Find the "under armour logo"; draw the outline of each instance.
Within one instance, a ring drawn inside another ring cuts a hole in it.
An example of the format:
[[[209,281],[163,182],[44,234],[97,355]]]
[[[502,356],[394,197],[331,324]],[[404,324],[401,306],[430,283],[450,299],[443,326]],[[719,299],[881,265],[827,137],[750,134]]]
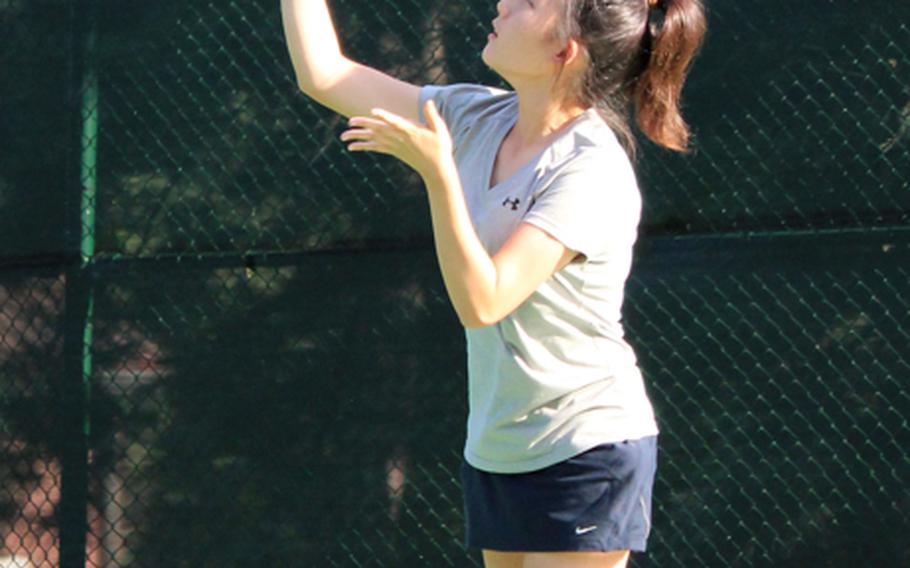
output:
[[[507,198],[503,201],[502,205],[503,207],[510,206],[513,211],[517,210],[520,203],[520,199],[513,199]]]

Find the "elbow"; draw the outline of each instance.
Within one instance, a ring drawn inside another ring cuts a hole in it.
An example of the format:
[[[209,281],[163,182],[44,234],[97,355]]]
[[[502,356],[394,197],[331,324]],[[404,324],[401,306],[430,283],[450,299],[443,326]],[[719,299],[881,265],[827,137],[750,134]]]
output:
[[[474,307],[473,309],[459,310],[458,315],[461,325],[467,329],[474,329],[486,327],[494,325],[500,322],[504,316],[482,311]]]
[[[330,58],[326,57],[321,68],[315,69],[302,66],[295,66],[295,77],[298,88],[305,94],[317,100],[329,93],[340,84],[350,71],[351,62],[340,56],[330,62]]]
[[[460,316],[459,319],[462,326],[466,329],[476,329],[488,326],[481,321],[481,320]]]
[[[319,85],[319,83],[313,79],[314,78],[304,73],[296,72],[296,84],[299,90],[306,95],[312,98],[318,98],[319,94],[325,91],[325,87]]]
[[[297,85],[298,89],[307,97],[313,101],[328,108],[333,108],[331,94],[329,88],[309,80],[301,79],[298,75]]]
[[[296,79],[296,85],[299,91],[306,95],[310,95],[313,89],[312,89],[311,85],[301,78],[299,74],[297,74]]]
[[[300,92],[304,94],[305,96],[318,102],[321,102],[321,98],[320,95],[321,91],[310,83],[297,80],[297,86]]]

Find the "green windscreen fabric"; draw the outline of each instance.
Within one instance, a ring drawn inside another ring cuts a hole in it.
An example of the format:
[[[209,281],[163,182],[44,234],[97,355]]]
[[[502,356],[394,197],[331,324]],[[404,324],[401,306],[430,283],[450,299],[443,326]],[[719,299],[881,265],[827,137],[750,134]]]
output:
[[[69,9],[59,7],[60,2],[0,0],[0,67],[2,74],[0,81],[0,213],[0,256],[20,256],[62,253],[66,246],[64,227],[64,204],[68,193],[78,186],[66,174],[68,152],[77,151],[66,136],[73,117],[71,104],[75,91],[68,80],[71,64],[69,53],[73,41]]]
[[[338,140],[345,121],[298,92],[284,42],[279,3],[269,0],[120,2],[112,0],[0,0],[0,566],[122,567],[321,566],[353,567],[481,566],[480,555],[463,546],[460,473],[466,414],[464,336],[439,277],[424,189],[415,175],[389,157],[347,153]],[[909,566],[910,397],[905,393],[910,361],[910,5],[882,0],[799,3],[771,0],[758,3],[707,2],[709,34],[683,95],[683,111],[693,130],[692,153],[672,156],[641,139],[638,170],[645,208],[624,310],[627,338],[636,350],[662,431],[649,554],[633,557],[630,566],[787,567]],[[503,86],[479,59],[496,3],[331,0],[341,42],[350,57],[416,84],[471,81]]]
[[[910,171],[910,48],[910,6],[896,2],[846,2],[828,3],[707,3],[711,16],[707,42],[684,94],[684,113],[694,126],[694,153],[686,158],[648,151],[641,167],[648,232],[669,233],[839,229],[910,224],[910,192],[906,171]]]

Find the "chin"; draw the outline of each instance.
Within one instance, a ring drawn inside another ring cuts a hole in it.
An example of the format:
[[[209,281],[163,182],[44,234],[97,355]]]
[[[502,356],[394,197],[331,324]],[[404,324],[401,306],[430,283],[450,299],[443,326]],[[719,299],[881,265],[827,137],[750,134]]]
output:
[[[486,45],[482,51],[481,56],[481,58],[484,64],[491,68],[492,68],[492,66],[490,62],[490,58],[488,52],[489,48],[489,44]]]
[[[496,63],[494,58],[489,54],[489,46],[482,51],[481,58],[483,62],[488,68],[496,73],[501,76],[501,71],[499,67]]]

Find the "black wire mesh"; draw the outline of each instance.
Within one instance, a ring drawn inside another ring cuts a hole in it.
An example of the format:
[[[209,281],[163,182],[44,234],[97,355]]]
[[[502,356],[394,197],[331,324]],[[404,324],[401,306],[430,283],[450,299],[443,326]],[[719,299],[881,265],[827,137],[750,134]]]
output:
[[[709,4],[711,19],[707,45],[693,72],[686,110],[696,129],[696,155],[691,158],[650,152],[642,165],[642,181],[649,199],[645,200],[645,230],[652,234],[792,230],[815,230],[907,225],[910,197],[908,136],[910,103],[910,13],[907,4],[839,1],[810,4],[771,2],[729,5]]]
[[[348,154],[336,140],[343,123],[296,91],[275,2],[0,0],[0,131],[4,144],[0,157],[0,436],[0,566],[478,566],[478,555],[463,549],[458,471],[465,418],[463,339],[437,274],[420,180],[390,159]],[[910,173],[910,7],[892,1],[805,3],[709,4],[710,34],[686,92],[686,112],[697,134],[692,156],[670,156],[645,145],[639,169],[645,200],[642,240],[627,297],[627,329],[642,364],[663,432],[651,551],[634,566],[908,566],[910,399],[903,390],[910,368],[908,288]],[[477,55],[495,8],[490,2],[342,2],[331,3],[347,54],[415,83],[496,82]],[[68,230],[82,217],[78,188],[97,187],[97,232]],[[84,96],[90,70],[98,71],[98,103]],[[96,109],[101,124],[97,138],[82,127]]]
[[[97,323],[134,337],[126,356],[120,346],[98,361],[100,383],[119,401],[129,400],[114,439],[135,449],[131,457],[121,453],[117,500],[127,498],[126,517],[143,520],[106,545],[112,550],[130,550],[138,566],[159,566],[179,557],[189,565],[231,565],[241,558],[258,565],[294,565],[297,557],[306,565],[347,565],[346,556],[367,561],[371,553],[408,564],[440,554],[454,565],[463,553],[454,535],[460,534],[460,500],[456,478],[464,412],[463,379],[459,372],[461,352],[454,321],[440,296],[430,254],[399,253],[384,256],[312,258],[293,265],[255,269],[180,270],[158,275],[114,274],[99,295]],[[176,518],[192,520],[189,526],[169,521]]]
[[[753,270],[718,271],[709,269],[639,277],[632,282],[627,317],[663,427],[661,476],[655,494],[658,547],[647,565],[768,566],[848,566],[852,565],[903,566],[908,562],[908,548],[896,527],[906,527],[910,468],[905,449],[910,441],[906,418],[910,401],[903,389],[910,366],[909,311],[899,292],[907,287],[907,264],[866,267],[850,261],[837,266],[809,266],[786,260],[753,264]]]
[[[63,370],[62,347],[63,343],[62,314],[64,305],[65,281],[61,275],[42,271],[4,270],[0,280],[0,409],[0,533],[0,566],[56,566],[59,543],[56,532],[48,529],[53,525],[60,494],[60,467],[56,459],[68,435],[61,430],[55,405],[60,393]]]

